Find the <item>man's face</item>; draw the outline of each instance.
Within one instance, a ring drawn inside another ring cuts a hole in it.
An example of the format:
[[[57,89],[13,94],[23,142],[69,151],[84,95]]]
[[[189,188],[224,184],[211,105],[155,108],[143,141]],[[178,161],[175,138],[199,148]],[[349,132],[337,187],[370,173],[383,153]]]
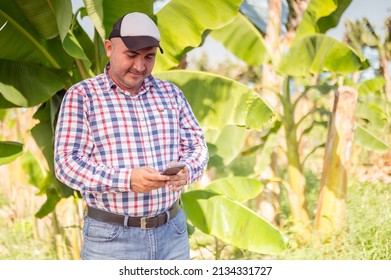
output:
[[[152,47],[139,50],[133,52],[126,47],[120,38],[113,38],[110,40],[106,40],[105,43],[106,54],[110,59],[110,65],[109,74],[115,83],[123,89],[133,94],[137,93],[142,84],[144,79],[152,72],[155,62],[157,47]]]

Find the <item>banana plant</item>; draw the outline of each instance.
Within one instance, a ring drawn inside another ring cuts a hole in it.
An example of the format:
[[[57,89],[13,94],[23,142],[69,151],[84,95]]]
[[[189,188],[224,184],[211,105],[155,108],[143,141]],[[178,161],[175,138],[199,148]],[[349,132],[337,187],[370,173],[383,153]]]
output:
[[[161,32],[164,55],[158,55],[155,70],[157,76],[166,78],[181,86],[203,128],[221,129],[227,125],[235,125],[258,130],[271,124],[275,114],[265,101],[245,85],[223,77],[206,73],[198,73],[183,71],[167,71],[177,66],[184,55],[192,49],[201,45],[206,35],[213,29],[220,28],[227,24],[237,15],[242,0],[232,0],[190,1],[172,0],[153,16],[153,0],[141,1],[84,0],[84,7],[73,14],[71,0],[55,0],[48,2],[44,0],[28,1],[5,0],[0,2],[0,46],[2,50],[0,54],[0,108],[25,107],[39,106],[34,118],[40,122],[30,131],[44,154],[49,166],[48,176],[52,183],[41,185],[40,194],[47,194],[47,200],[36,215],[42,217],[53,211],[60,199],[74,194],[73,190],[64,185],[55,178],[53,170],[53,133],[62,96],[73,83],[101,72],[107,59],[104,53],[102,44],[116,19],[128,12],[139,11],[149,14],[157,21]],[[261,252],[280,252],[286,245],[286,241],[275,228],[268,224],[251,212],[225,197],[209,201],[210,208],[225,205],[226,211],[230,211],[230,207],[245,220],[254,222],[250,231],[253,236],[248,241],[256,245],[234,244],[240,247]],[[227,242],[235,242],[234,227],[229,227],[229,232],[221,233],[219,225],[229,218],[225,212],[216,216],[208,226],[216,236]],[[77,20],[78,15],[88,16],[94,24],[95,31],[91,39]],[[197,203],[199,196],[195,193],[185,194],[185,200],[189,203]],[[254,230],[263,230],[265,238],[260,241],[256,237]],[[4,149],[0,149],[0,157],[7,156]],[[278,241],[271,240],[268,233]],[[187,205],[187,213],[192,212]],[[12,154],[19,155],[19,150]]]
[[[271,90],[280,102],[275,109],[282,112],[278,117],[281,121],[281,127],[284,131],[288,175],[289,197],[292,215],[296,223],[308,226],[310,222],[304,194],[305,189],[304,162],[309,155],[300,155],[299,150],[300,139],[298,129],[304,119],[296,120],[295,113],[300,105],[300,100],[308,96],[311,87],[326,88],[328,93],[345,82],[349,84],[349,79],[340,79],[370,67],[367,59],[348,46],[324,34],[330,29],[336,26],[342,15],[352,0],[327,1],[319,0],[311,0],[308,5],[296,30],[288,30],[289,38],[285,38],[283,34],[279,34],[281,38],[278,50],[270,50],[266,42],[265,30],[260,30],[255,27],[257,25],[240,13],[231,23],[218,30],[213,30],[210,35],[221,43],[235,55],[252,66],[271,65],[271,69],[275,70],[275,79],[268,84],[260,84],[259,88]],[[371,144],[378,143],[377,148],[385,151],[386,147],[379,138],[371,134],[366,130],[359,127],[356,137],[358,144]],[[314,107],[312,115],[321,112],[322,108]],[[310,154],[316,149],[325,145],[320,145],[311,150]],[[379,141],[370,143],[374,137]],[[311,111],[305,117],[311,116]],[[324,79],[325,73],[329,77]]]

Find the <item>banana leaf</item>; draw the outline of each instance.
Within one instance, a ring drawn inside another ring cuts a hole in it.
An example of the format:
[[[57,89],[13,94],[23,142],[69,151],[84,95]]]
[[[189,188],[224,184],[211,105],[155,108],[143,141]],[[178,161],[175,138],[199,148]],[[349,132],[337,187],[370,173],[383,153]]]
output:
[[[227,0],[197,1],[171,0],[162,8],[156,13],[159,28],[161,35],[161,44],[164,51],[164,55],[158,55],[155,68],[157,72],[170,69],[177,66],[183,55],[193,48],[200,46],[209,30],[218,29],[232,21],[239,11],[239,8],[243,0]]]
[[[179,70],[171,70],[173,71],[162,72],[154,74],[155,76],[172,82],[181,88],[190,104],[199,123],[205,130],[210,129],[221,129],[227,125],[235,125],[260,130],[268,126],[274,118],[274,113],[270,106],[255,92],[245,85],[234,80],[213,74],[204,72]]]
[[[205,188],[204,190],[213,192],[219,194],[223,195],[232,200],[240,202],[244,202],[250,199],[252,199],[259,195],[262,190],[264,186],[260,181],[252,178],[240,177],[231,177],[229,178],[222,178],[214,181]]]
[[[222,28],[217,30],[213,30],[210,34],[213,38],[220,42],[237,57],[244,61],[249,65],[262,65],[268,60],[269,56],[262,34],[258,30],[244,15],[238,14],[232,22]]]
[[[278,66],[277,71],[282,75],[287,75],[295,77],[308,76],[311,74],[319,74],[328,71],[341,74],[350,74],[369,67],[369,63],[367,59],[356,53],[353,49],[329,36],[318,34],[303,37],[295,43],[281,60]]]
[[[7,164],[13,161],[20,156],[23,152],[23,144],[17,142],[7,141],[0,141],[0,165]]]
[[[296,33],[295,40],[299,39],[303,36],[318,33],[326,33],[328,30],[337,26],[340,20],[343,13],[348,7],[353,0],[310,0],[308,6],[303,15],[303,19],[300,23]]]
[[[243,205],[228,198],[210,191],[202,190],[195,190],[182,194],[182,198],[183,208],[189,221],[197,228],[206,234],[210,234],[231,245],[254,252],[266,254],[278,254],[285,250],[287,246],[287,238],[279,230],[252,211]]]
[[[0,94],[9,102],[15,106],[26,107],[31,107],[42,103],[49,99],[59,90],[64,87],[63,79],[53,72],[46,68],[34,64],[30,64],[14,61],[0,59]],[[0,108],[7,108],[9,107],[7,102],[1,102]]]
[[[229,165],[240,153],[245,143],[245,139],[248,134],[248,130],[245,128],[232,125],[228,125],[220,130],[209,130],[205,132],[205,137],[208,143],[213,145],[216,149],[212,155],[218,155],[223,161],[222,163],[225,165]]]
[[[390,148],[386,143],[377,136],[367,129],[360,125],[358,125],[355,131],[354,142],[359,145],[369,150],[377,152],[384,152],[389,150]]]

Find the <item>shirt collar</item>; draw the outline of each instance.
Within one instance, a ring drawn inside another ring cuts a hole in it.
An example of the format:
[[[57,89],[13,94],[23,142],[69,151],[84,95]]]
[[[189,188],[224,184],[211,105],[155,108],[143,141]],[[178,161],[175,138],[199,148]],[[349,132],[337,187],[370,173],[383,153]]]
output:
[[[105,66],[104,73],[106,79],[104,87],[105,87],[105,91],[107,92],[114,87],[118,87],[117,86],[114,82],[110,77],[108,71],[110,67],[109,61]]]

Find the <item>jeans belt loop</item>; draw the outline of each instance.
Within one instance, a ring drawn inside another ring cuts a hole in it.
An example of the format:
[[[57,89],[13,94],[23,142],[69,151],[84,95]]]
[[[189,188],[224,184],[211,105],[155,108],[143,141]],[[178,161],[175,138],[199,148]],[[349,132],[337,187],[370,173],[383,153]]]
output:
[[[170,210],[166,211],[167,219],[166,224],[168,224],[170,220],[170,211],[168,211]]]
[[[123,226],[125,227],[123,228],[128,228],[128,224],[129,216],[127,215],[125,215],[124,222]]]

